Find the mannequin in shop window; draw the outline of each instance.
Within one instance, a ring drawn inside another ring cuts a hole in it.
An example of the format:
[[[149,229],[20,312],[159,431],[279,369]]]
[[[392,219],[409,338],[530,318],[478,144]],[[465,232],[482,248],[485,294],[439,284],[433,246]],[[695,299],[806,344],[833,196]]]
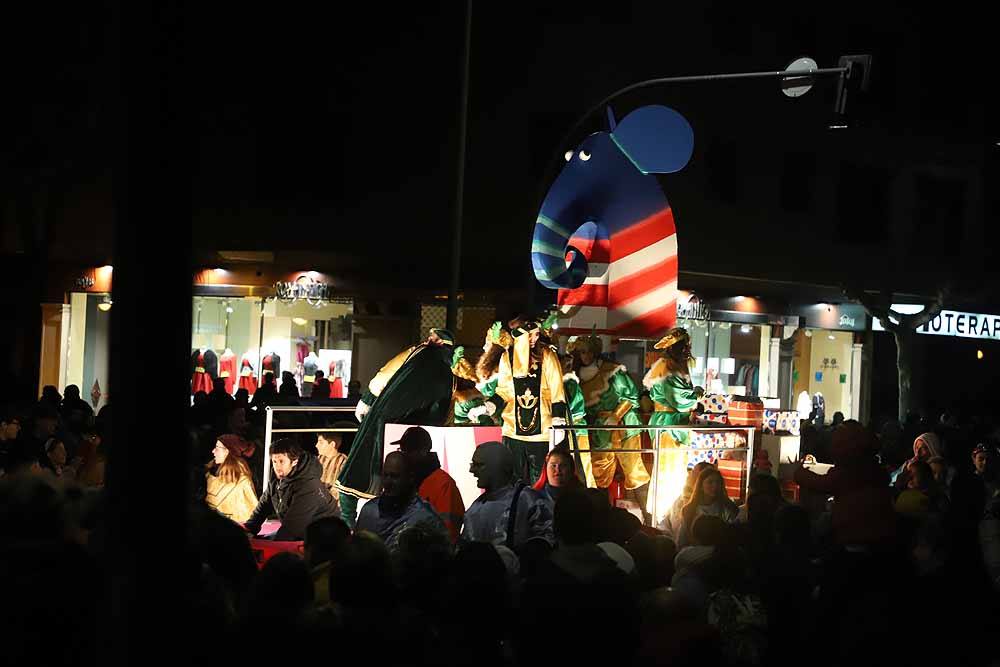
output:
[[[306,398],[311,397],[313,387],[316,381],[316,376],[319,366],[319,360],[314,351],[310,350],[302,362],[303,368],[301,395]]]
[[[817,392],[813,395],[812,402],[812,420],[815,426],[822,427],[825,423],[825,398],[821,392]]]
[[[264,373],[270,372],[276,378],[281,377],[281,359],[279,355],[272,351],[264,356],[261,361],[261,368]]]
[[[257,382],[254,373],[255,370],[251,354],[248,350],[242,357],[240,365],[238,388],[245,390],[249,396],[253,396],[256,392],[257,388]]]
[[[226,393],[230,395],[234,393],[236,374],[236,356],[230,348],[228,346],[219,358],[219,377],[224,380]]]
[[[218,375],[218,358],[213,350],[206,348],[198,348],[193,351],[191,360],[192,382],[192,387],[191,391],[193,395],[200,391],[204,391],[207,394],[213,390],[213,381]]]
[[[337,399],[346,397],[344,371],[344,360],[338,359],[330,363],[329,368],[331,389],[329,397]]]

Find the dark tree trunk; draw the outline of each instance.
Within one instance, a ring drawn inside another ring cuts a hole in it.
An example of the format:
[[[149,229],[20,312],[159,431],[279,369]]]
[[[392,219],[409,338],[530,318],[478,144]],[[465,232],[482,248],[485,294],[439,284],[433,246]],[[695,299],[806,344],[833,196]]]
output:
[[[913,379],[915,331],[908,329],[897,328],[893,333],[897,349],[898,395],[898,418],[901,423],[905,423],[907,416],[913,409],[914,393]]]

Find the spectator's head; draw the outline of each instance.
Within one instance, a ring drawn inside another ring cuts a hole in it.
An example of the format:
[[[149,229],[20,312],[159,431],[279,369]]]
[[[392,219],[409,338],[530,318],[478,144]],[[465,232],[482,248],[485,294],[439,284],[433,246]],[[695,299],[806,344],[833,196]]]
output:
[[[0,418],[0,442],[11,441],[16,440],[20,434],[21,426],[21,421],[19,417],[11,411]]]
[[[42,461],[44,454],[33,440],[17,440],[7,449],[7,456],[4,464],[6,476],[11,476],[27,474],[36,474],[42,471]]]
[[[318,381],[326,377],[324,371],[320,370],[316,370],[314,376],[317,383]]]
[[[934,475],[931,467],[928,462],[922,460],[918,460],[909,464],[908,468],[910,473],[909,479],[907,483],[907,488],[924,492],[929,491],[934,482]]]
[[[385,457],[382,469],[381,484],[381,493],[382,497],[397,501],[409,500],[415,491],[414,480],[405,456],[399,452],[392,452]]]
[[[412,470],[416,470],[420,468],[430,455],[432,447],[431,436],[427,430],[419,426],[410,426],[403,434],[400,439],[390,444],[399,445],[399,451],[408,461]]]
[[[514,461],[512,453],[500,443],[495,441],[484,443],[478,446],[474,452],[470,466],[470,472],[476,477],[478,486],[488,492],[507,486],[511,483],[514,473]]]
[[[596,542],[596,536],[594,530],[594,506],[585,493],[574,490],[561,494],[555,505],[554,512],[554,531],[557,538],[562,544],[573,546]]]
[[[934,433],[930,432],[926,432],[916,437],[914,441],[913,446],[913,450],[914,458],[921,461],[926,461],[934,456],[939,456],[943,454],[939,437]]]
[[[35,438],[42,441],[54,435],[58,427],[59,419],[58,412],[46,403],[40,402],[36,407],[33,414],[34,422],[34,434]]]
[[[262,386],[269,386],[273,388],[275,384],[275,377],[273,373],[269,371],[263,374],[262,379]]]
[[[995,465],[996,452],[980,442],[974,449],[972,453],[972,459],[976,474],[982,476],[986,475],[988,471]]]
[[[539,567],[547,560],[552,552],[553,548],[549,541],[541,537],[536,536],[529,539],[523,544],[519,550],[520,567],[521,575],[526,579],[530,579],[539,571]]]
[[[636,516],[624,508],[611,507],[608,517],[608,528],[606,540],[614,543],[623,546],[637,534],[642,530],[642,521]]]
[[[225,483],[237,483],[242,477],[253,478],[245,457],[254,451],[254,446],[233,434],[227,434],[220,437],[216,442],[213,452],[214,462],[217,466],[215,475]]]
[[[715,547],[723,545],[727,539],[729,530],[729,526],[721,519],[715,516],[702,514],[693,521],[691,529],[692,537],[694,544],[701,546],[708,546]]]
[[[561,445],[552,449],[546,456],[543,476],[541,482],[556,488],[563,488],[576,485],[580,482],[576,477],[575,463],[571,452],[566,446]]]
[[[325,456],[330,456],[335,452],[339,451],[341,443],[341,435],[334,433],[318,433],[316,443],[317,451]]]
[[[291,622],[307,609],[313,600],[313,584],[311,574],[304,560],[297,554],[289,552],[281,552],[268,559],[260,571],[251,587],[247,600],[249,616],[271,618],[287,623]]]
[[[360,381],[356,380],[351,380],[348,384],[348,395],[352,397],[361,395],[361,385]]]
[[[279,395],[286,398],[299,398],[299,393],[298,388],[293,377],[283,380],[278,391]]]
[[[720,503],[732,506],[732,502],[726,494],[724,480],[718,469],[710,466],[704,469],[699,476],[692,493],[682,510],[683,522],[690,534],[692,523],[700,506]]]
[[[208,403],[208,396],[206,392],[202,390],[198,390],[194,395],[193,400],[193,406],[196,408],[201,408],[205,407]]]
[[[65,444],[61,438],[53,437],[47,440],[44,446],[45,460],[42,464],[51,469],[57,469],[65,465],[67,461],[67,452]]]
[[[800,506],[788,504],[778,509],[774,516],[774,525],[775,545],[782,550],[794,549],[800,552],[808,552],[811,542],[811,527],[808,512]]]
[[[836,427],[840,425],[845,422],[845,417],[843,413],[838,411],[833,414],[831,423],[832,427]]]
[[[241,386],[236,392],[234,396],[235,401],[238,405],[245,406],[249,404],[249,393],[247,389]]]
[[[55,386],[47,385],[43,387],[40,401],[54,407],[58,406],[62,400],[62,397]]]
[[[80,390],[78,386],[74,384],[66,385],[64,392],[64,397],[66,401],[80,401]]]
[[[932,472],[934,481],[940,484],[946,484],[947,468],[947,462],[942,456],[932,456],[927,462]]]
[[[698,505],[706,505],[714,503],[725,495],[725,487],[724,480],[720,472],[715,467],[709,467],[700,472],[692,497],[696,500]]]
[[[45,477],[29,475],[16,475],[0,479],[0,523],[4,528],[4,545],[12,545],[22,540],[30,543],[62,540],[65,536],[68,527],[63,495]]]
[[[768,495],[781,500],[781,494],[780,485],[777,478],[772,475],[764,473],[759,473],[751,477],[749,484],[748,497],[759,495]]]
[[[653,552],[655,564],[656,580],[656,586],[661,587],[669,585],[673,575],[674,563],[677,552],[676,543],[670,538],[664,535],[659,535],[652,538]]]
[[[298,464],[303,455],[303,450],[293,441],[288,439],[284,439],[276,442],[271,445],[270,452],[271,466],[274,471],[276,478],[281,479],[287,477]]]
[[[694,465],[687,475],[684,488],[682,495],[685,500],[691,497],[699,477],[704,470],[713,467],[713,465],[706,461],[700,461]]]
[[[334,561],[346,546],[351,536],[350,528],[340,517],[325,517],[315,520],[306,527],[304,546],[304,554],[307,564],[312,568],[326,562]]]
[[[226,383],[224,378],[214,378],[213,381],[213,392],[221,394],[227,394],[226,389]]]
[[[395,606],[397,592],[391,565],[390,554],[382,541],[375,535],[365,530],[355,533],[338,558],[337,566],[331,570],[329,585],[330,600],[347,608],[352,609],[378,609]]]
[[[874,456],[878,448],[878,443],[872,434],[859,423],[853,420],[846,421],[832,433],[830,452],[834,464],[842,464],[863,459]]]

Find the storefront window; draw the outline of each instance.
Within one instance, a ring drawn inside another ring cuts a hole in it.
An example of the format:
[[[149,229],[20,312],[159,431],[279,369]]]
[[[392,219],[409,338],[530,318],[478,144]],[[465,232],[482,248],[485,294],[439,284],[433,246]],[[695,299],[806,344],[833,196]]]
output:
[[[842,412],[847,419],[856,418],[852,393],[853,373],[860,373],[860,368],[854,368],[854,336],[851,332],[816,329],[801,329],[796,334],[793,368],[794,394],[799,401],[808,401],[811,411],[816,411],[817,421],[821,418],[829,423],[836,412]]]
[[[291,373],[300,396],[311,397],[317,371],[322,371],[331,384],[331,398],[345,398],[351,373],[353,326],[353,302],[326,302],[317,308],[304,301],[290,303],[257,297],[231,297],[197,296],[193,298],[192,355],[192,392],[209,391],[215,378],[222,378],[230,395],[242,387],[252,394],[261,381],[264,372],[273,372],[279,386],[284,372]]]
[[[691,344],[695,365],[691,370],[692,384],[703,387],[708,393],[756,396],[760,394],[761,363],[770,335],[770,327],[766,325],[743,324],[679,318],[678,325],[688,330],[691,337]]]
[[[80,388],[81,398],[91,404],[96,413],[109,401],[109,362],[111,302],[110,295],[102,293],[73,293],[69,294],[70,308],[69,329],[66,339],[65,385],[75,385]]]

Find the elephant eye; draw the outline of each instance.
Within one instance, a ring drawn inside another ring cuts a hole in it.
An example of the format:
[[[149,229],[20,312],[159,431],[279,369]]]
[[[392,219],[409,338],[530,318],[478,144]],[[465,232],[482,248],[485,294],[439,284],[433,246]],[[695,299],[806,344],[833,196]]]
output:
[[[571,150],[566,152],[564,156],[566,161],[568,162],[572,160],[573,155],[573,151]]]
[[[583,161],[587,161],[591,158],[591,154],[585,150],[581,150],[579,154],[580,159]]]

